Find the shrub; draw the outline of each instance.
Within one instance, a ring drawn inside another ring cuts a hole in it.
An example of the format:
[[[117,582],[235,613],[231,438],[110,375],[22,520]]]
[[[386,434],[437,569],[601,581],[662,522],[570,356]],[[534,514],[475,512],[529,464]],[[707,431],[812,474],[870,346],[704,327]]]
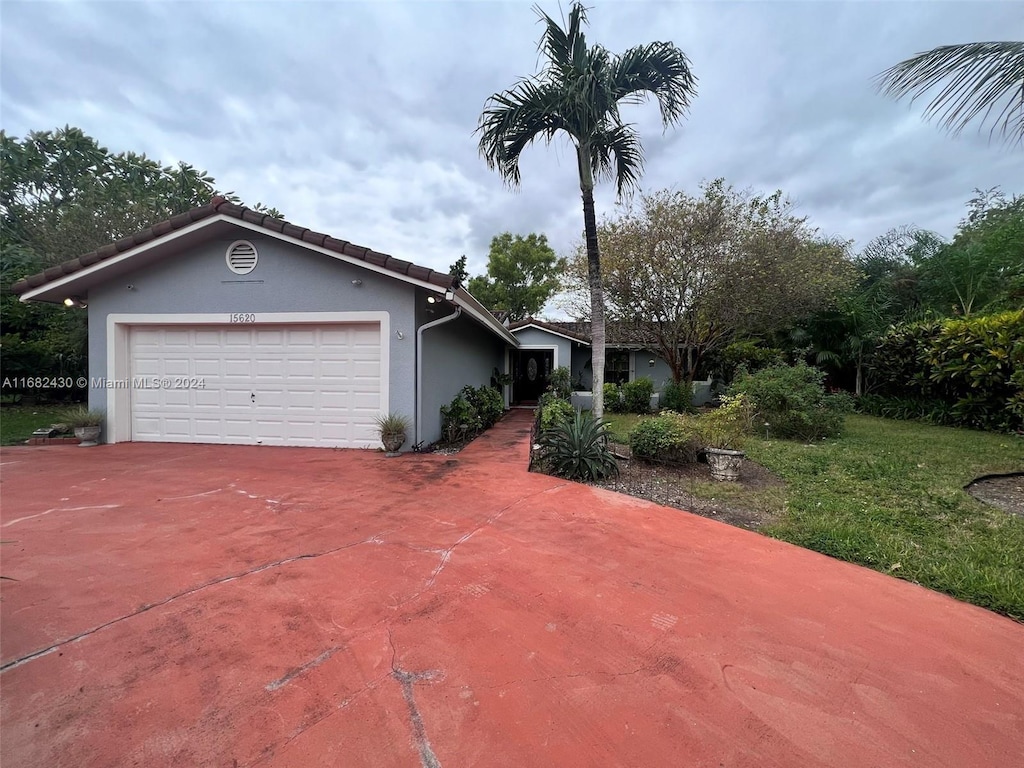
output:
[[[930,421],[984,429],[1012,431],[1024,428],[1024,310],[961,319],[933,320],[895,326],[881,340],[876,350],[873,371],[880,395],[892,401],[919,400],[920,404],[915,409],[904,402],[890,402],[887,407],[891,412],[918,413]],[[875,407],[870,402],[863,407]]]
[[[643,420],[630,432],[629,441],[633,457],[644,461],[685,464],[695,462],[700,446],[696,421],[691,417],[669,412],[664,412],[656,416]]]
[[[443,438],[448,442],[452,443],[461,441],[473,436],[484,427],[477,410],[464,394],[464,390],[453,399],[449,405],[441,407],[442,431]]]
[[[540,406],[540,426],[541,430],[545,430],[553,428],[558,422],[572,417],[576,413],[575,409],[568,400],[552,396],[550,392],[541,397]]]
[[[650,412],[650,403],[653,392],[653,384],[651,380],[645,377],[623,384],[622,389],[622,396],[625,412],[630,413],[645,414]]]
[[[726,395],[722,399],[722,403],[718,408],[700,415],[697,419],[696,427],[701,446],[707,448],[741,450],[747,434],[752,431],[753,411],[745,395],[738,394],[733,396]]]
[[[752,373],[771,365],[782,364],[784,358],[782,350],[775,348],[767,348],[759,346],[757,342],[747,340],[730,343],[709,361],[709,365],[723,382],[730,383],[738,376],[742,376],[744,372]]]
[[[591,415],[573,411],[572,416],[558,421],[549,429],[542,432],[540,439],[542,458],[552,474],[574,480],[596,480],[618,474],[618,465],[608,446],[607,424],[603,421],[594,419]]]
[[[613,413],[622,413],[624,405],[621,388],[617,384],[611,383],[605,383],[603,386],[604,406],[607,411]]]
[[[682,382],[669,382],[665,387],[661,404],[661,408],[681,413],[691,413],[695,410],[693,404],[693,388],[692,383],[684,381]]]
[[[68,408],[60,413],[58,418],[59,422],[65,424],[68,428],[73,429],[102,425],[106,415],[104,411],[95,409],[91,409],[81,405]]]
[[[808,441],[828,436],[841,435],[848,400],[826,394],[823,382],[824,374],[819,370],[801,363],[794,366],[774,365],[752,374],[747,374],[738,379],[729,390],[730,394],[744,394],[755,415],[756,420],[767,423],[769,431],[779,438],[797,438]]]
[[[501,393],[489,386],[482,386],[475,388],[466,385],[460,394],[467,399],[476,410],[481,421],[483,430],[488,428],[498,421],[504,413],[504,403]]]
[[[569,400],[572,392],[572,386],[571,373],[569,368],[564,366],[560,366],[550,373],[547,390],[557,397],[564,400]]]

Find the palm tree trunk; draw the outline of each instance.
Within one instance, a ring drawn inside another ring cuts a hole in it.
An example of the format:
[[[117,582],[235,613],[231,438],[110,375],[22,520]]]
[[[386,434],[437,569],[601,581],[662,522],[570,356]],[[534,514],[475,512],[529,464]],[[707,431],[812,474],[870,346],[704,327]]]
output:
[[[603,418],[603,395],[605,356],[605,332],[603,286],[601,276],[600,257],[593,192],[594,184],[590,161],[590,148],[584,144],[577,148],[580,181],[583,203],[586,247],[588,262],[588,278],[591,301],[592,390],[592,415],[596,418]]]

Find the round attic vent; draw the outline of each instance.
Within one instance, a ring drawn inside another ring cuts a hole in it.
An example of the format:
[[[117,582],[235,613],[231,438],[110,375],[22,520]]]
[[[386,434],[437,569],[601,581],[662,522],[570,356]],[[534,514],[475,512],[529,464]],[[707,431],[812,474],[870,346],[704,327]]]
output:
[[[258,259],[258,255],[256,249],[253,244],[247,241],[241,240],[231,244],[226,253],[226,261],[229,268],[234,274],[245,275],[251,273],[256,267]]]

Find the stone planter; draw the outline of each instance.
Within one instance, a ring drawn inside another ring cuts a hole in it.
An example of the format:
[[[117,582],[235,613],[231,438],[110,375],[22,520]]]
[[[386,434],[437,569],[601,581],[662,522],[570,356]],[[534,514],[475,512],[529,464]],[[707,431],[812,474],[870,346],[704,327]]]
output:
[[[75,436],[80,440],[79,447],[91,447],[97,445],[97,441],[100,434],[101,428],[98,424],[93,426],[78,427],[74,429]]]
[[[405,432],[399,433],[382,433],[381,440],[385,449],[385,455],[388,457],[396,457],[400,455],[400,450],[406,439]]]
[[[739,480],[741,462],[745,455],[743,451],[713,448],[706,448],[706,454],[713,478],[720,481],[735,481]]]

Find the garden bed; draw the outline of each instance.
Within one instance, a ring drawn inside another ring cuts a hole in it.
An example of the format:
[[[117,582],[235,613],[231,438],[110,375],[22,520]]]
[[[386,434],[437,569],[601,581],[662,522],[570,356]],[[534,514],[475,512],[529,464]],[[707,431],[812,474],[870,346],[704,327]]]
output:
[[[592,483],[597,486],[696,514],[750,530],[759,530],[775,521],[784,509],[783,490],[784,484],[778,477],[754,462],[743,460],[740,481],[733,483],[718,482],[711,478],[710,469],[705,462],[680,466],[647,463],[638,460],[622,459],[619,463],[620,472],[618,477]]]

